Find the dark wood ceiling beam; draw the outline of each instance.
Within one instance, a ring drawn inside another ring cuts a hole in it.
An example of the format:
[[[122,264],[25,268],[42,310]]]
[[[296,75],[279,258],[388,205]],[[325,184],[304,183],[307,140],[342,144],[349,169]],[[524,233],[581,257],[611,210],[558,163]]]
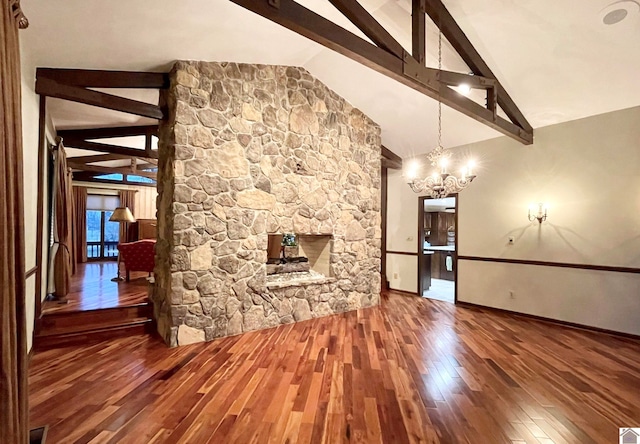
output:
[[[412,0],[412,56],[419,64],[424,65],[426,62],[426,24],[425,5],[424,0]]]
[[[57,98],[131,114],[162,120],[164,114],[159,106],[146,103],[80,87],[67,85],[58,82],[44,77],[41,77],[36,80],[36,93],[44,96]]]
[[[492,71],[474,47],[445,6],[442,4],[441,0],[424,0],[426,12],[434,23],[439,27],[443,35],[450,43],[464,61],[474,73],[489,78],[496,78]],[[498,92],[498,103],[508,117],[516,124],[526,131],[532,133],[532,127],[504,88],[500,88]]]
[[[381,147],[382,165],[383,167],[393,169],[403,169],[403,162],[402,158],[393,152],[383,145]]]
[[[381,156],[385,158],[391,160],[402,162],[402,158],[389,149],[383,145],[381,147]]]
[[[64,147],[70,147],[93,151],[106,153],[127,155],[129,157],[148,158],[157,159],[158,155],[157,151],[148,151],[132,148],[87,141],[86,140],[69,138],[63,138]]]
[[[56,133],[61,137],[65,138],[84,139],[97,139],[121,137],[140,136],[144,135],[145,137],[150,131],[152,135],[157,135],[158,131],[158,125],[145,125],[143,126],[113,127],[99,128],[60,130]]]
[[[359,4],[357,0],[329,0],[334,6],[368,37],[375,45],[386,50],[401,59],[404,57],[405,51],[401,44],[377,21],[371,15],[368,11]]]
[[[431,70],[418,64],[409,53],[402,61],[387,51],[372,44],[291,0],[279,0],[279,7],[270,6],[270,0],[231,0],[232,2],[321,44],[389,77],[394,79],[436,100],[440,99],[442,103],[511,137],[525,144],[531,144],[533,140],[533,131],[524,129],[504,119],[466,97],[459,94],[437,80]],[[417,80],[423,73],[425,78]]]
[[[384,158],[381,159],[381,164],[383,168],[391,169],[395,169],[402,170],[403,166],[402,162],[398,162]]]
[[[91,165],[80,163],[73,162],[72,158],[69,158],[67,163],[68,163],[69,168],[85,171],[101,173],[106,174],[124,174],[135,175],[149,178],[155,180],[157,177],[157,173],[153,172],[137,170],[134,172],[131,167],[107,167],[103,166]]]
[[[445,84],[451,86],[458,86],[462,84],[466,84],[470,87],[476,89],[485,89],[496,88],[498,85],[498,81],[494,79],[488,78],[482,76],[472,75],[448,71],[436,71],[436,79]]]
[[[82,163],[87,164],[118,160],[129,160],[132,156],[117,154],[102,154],[100,155],[74,156],[68,156],[68,159],[76,163]]]
[[[92,164],[110,161],[127,160],[131,162],[135,160],[138,168],[153,168],[157,166],[157,162],[155,159],[143,158],[136,156],[113,154],[105,154],[101,155],[75,156],[69,156],[67,159],[75,164]]]
[[[117,71],[74,69],[38,68],[36,72],[36,78],[47,78],[63,84],[81,87],[98,88],[126,88],[149,89],[165,89],[169,87],[169,77],[168,73],[147,72]]]

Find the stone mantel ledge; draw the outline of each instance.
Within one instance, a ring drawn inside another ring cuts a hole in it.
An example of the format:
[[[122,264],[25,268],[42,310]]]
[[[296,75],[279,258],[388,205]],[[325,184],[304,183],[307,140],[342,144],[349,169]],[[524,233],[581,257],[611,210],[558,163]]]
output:
[[[283,288],[304,286],[313,285],[318,285],[336,282],[337,280],[336,278],[323,276],[316,276],[314,277],[292,278],[287,280],[271,281],[272,282],[267,281],[266,286],[267,289],[279,289]]]

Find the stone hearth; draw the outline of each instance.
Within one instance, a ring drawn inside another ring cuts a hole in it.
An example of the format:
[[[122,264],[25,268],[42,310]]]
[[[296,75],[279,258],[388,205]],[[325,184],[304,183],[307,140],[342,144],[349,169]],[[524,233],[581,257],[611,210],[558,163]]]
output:
[[[169,119],[160,128],[158,187],[158,241],[156,263],[156,284],[153,299],[158,329],[169,346],[182,345],[379,304],[380,280],[380,128],[302,68],[229,63],[177,62],[172,71],[170,88],[161,99],[169,111]],[[306,281],[279,275],[288,285],[266,281],[268,233],[301,233],[301,250],[305,249],[304,236],[309,235],[307,255],[312,266]]]

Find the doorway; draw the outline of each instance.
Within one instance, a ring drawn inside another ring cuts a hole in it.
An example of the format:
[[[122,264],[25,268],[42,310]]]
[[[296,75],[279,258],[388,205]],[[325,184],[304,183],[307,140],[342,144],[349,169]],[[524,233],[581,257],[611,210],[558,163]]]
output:
[[[419,197],[418,226],[418,292],[420,296],[452,303],[456,302],[457,251],[458,201],[457,195],[452,195],[445,198],[436,199],[427,197]]]
[[[87,194],[86,227],[87,260],[92,261],[117,260],[118,252],[117,246],[119,241],[119,234],[120,226],[118,222],[113,222],[109,220],[115,208],[119,206],[119,199],[117,195]]]

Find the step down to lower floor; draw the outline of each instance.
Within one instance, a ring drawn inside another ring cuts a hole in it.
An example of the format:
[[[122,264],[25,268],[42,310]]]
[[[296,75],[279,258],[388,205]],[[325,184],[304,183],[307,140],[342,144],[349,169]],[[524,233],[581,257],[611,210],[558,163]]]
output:
[[[130,335],[150,333],[154,330],[150,304],[146,302],[140,304],[96,310],[71,312],[62,312],[46,314],[40,319],[40,325],[34,341],[34,347],[39,350],[69,345]]]
[[[58,347],[111,339],[115,337],[130,336],[144,334],[151,334],[154,330],[154,323],[152,319],[139,319],[139,320],[123,322],[119,324],[111,324],[88,330],[82,330],[40,335],[36,335],[34,344],[35,350],[43,350]]]

